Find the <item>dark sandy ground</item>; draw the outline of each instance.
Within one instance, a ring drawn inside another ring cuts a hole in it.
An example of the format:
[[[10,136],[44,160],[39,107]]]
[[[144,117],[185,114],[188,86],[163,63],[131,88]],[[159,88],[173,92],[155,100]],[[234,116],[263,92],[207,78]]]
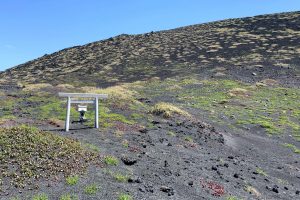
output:
[[[282,140],[288,140],[284,138],[269,137],[252,133],[245,131],[239,134],[229,133],[224,130],[217,130],[208,124],[198,121],[179,118],[168,120],[158,117],[153,122],[153,127],[140,131],[125,131],[120,137],[106,131],[101,131],[79,125],[73,125],[74,129],[67,133],[59,128],[44,125],[39,127],[67,137],[71,137],[99,147],[102,155],[114,155],[122,162],[117,166],[91,166],[86,173],[81,175],[79,183],[74,186],[67,186],[64,181],[41,181],[39,190],[19,193],[15,191],[13,196],[30,196],[40,191],[49,195],[49,199],[56,199],[63,194],[70,193],[78,194],[79,199],[116,199],[120,193],[129,193],[136,199],[174,199],[178,200],[215,199],[227,199],[231,198],[242,199],[299,199],[300,181],[300,170],[299,155],[293,153],[288,149],[280,146]],[[83,191],[83,186],[94,183],[100,187],[96,195],[86,195]],[[121,184],[111,176],[115,173],[120,173],[130,175],[129,181]],[[124,157],[134,162],[126,165],[121,161]],[[121,145],[124,140],[128,140],[128,148]],[[194,141],[187,141],[186,136],[191,137]],[[1,194],[3,200],[9,198]]]

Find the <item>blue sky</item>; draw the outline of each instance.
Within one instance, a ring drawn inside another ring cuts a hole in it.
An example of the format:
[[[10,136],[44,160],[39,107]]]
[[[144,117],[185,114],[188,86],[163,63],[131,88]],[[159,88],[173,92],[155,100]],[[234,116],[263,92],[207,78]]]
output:
[[[82,45],[91,42],[108,38],[123,33],[134,34],[167,29],[229,18],[252,16],[262,14],[300,10],[300,0],[104,0],[0,0],[0,71],[39,57],[45,54],[49,54],[61,49],[77,45]]]

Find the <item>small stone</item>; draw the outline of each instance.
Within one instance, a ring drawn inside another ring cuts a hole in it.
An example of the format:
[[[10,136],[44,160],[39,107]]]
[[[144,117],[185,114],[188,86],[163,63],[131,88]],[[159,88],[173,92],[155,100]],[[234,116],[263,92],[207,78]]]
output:
[[[142,133],[147,133],[148,131],[145,127],[144,129],[140,129],[139,132]]]
[[[175,195],[174,194],[174,192],[173,188],[165,186],[161,186],[160,190],[163,192],[167,193],[168,195],[169,196]]]
[[[164,163],[164,167],[169,167],[169,165],[167,161],[165,159]]]
[[[235,178],[239,178],[239,174],[235,173],[233,177]]]
[[[258,75],[254,72],[251,74],[254,76]]]
[[[133,177],[131,177],[128,179],[128,183],[142,183],[142,181],[140,177],[131,178]]]
[[[279,193],[278,188],[272,188],[272,191],[276,193]]]
[[[161,122],[157,121],[152,121],[152,124],[159,124]]]
[[[189,181],[188,184],[188,185],[192,186],[193,185],[193,181]]]
[[[142,183],[142,181],[140,177],[137,177],[135,180],[136,183]]]
[[[218,168],[216,166],[212,166],[212,170],[216,171]]]
[[[228,163],[224,163],[224,167],[228,168],[229,166],[229,164]]]
[[[299,195],[300,193],[300,191],[298,190],[294,193],[297,195]]]
[[[137,161],[137,159],[125,156],[121,158],[121,159],[125,165],[134,165]]]

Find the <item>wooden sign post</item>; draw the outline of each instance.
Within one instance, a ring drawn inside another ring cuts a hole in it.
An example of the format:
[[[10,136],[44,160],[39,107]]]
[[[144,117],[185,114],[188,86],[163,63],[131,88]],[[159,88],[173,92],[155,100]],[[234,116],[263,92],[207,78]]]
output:
[[[70,116],[71,104],[74,103],[75,103],[94,104],[95,114],[95,128],[99,128],[99,118],[98,113],[99,115],[99,109],[98,100],[100,99],[104,99],[108,98],[108,95],[106,94],[98,94],[80,93],[59,93],[57,94],[61,97],[67,97],[67,110],[66,114],[65,131],[67,132],[69,131],[70,121]],[[75,100],[71,98],[94,98],[94,100]]]

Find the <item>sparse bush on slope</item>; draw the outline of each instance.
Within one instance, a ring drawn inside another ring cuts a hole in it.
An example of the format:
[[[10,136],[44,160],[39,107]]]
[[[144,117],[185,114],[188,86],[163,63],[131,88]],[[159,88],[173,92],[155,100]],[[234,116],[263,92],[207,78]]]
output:
[[[24,187],[28,184],[31,184],[41,177],[48,177],[62,173],[66,175],[78,172],[85,168],[88,162],[96,158],[96,153],[87,150],[82,147],[79,142],[50,133],[41,131],[36,128],[25,126],[19,126],[21,127],[5,128],[0,128],[0,177],[3,178],[0,182],[4,182],[4,185],[8,185],[8,181],[16,187]]]

